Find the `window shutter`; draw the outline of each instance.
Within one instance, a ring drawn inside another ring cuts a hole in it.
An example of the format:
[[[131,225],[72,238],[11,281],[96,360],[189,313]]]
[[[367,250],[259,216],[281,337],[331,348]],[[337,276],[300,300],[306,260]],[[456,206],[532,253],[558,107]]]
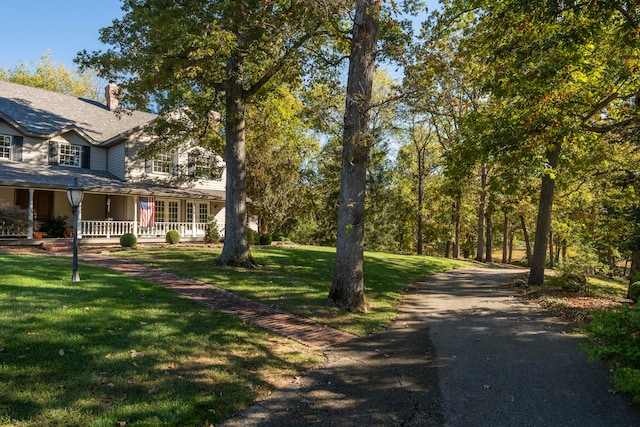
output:
[[[188,175],[192,177],[195,176],[195,168],[196,160],[194,156],[190,155],[188,159]]]
[[[48,160],[49,164],[51,165],[55,165],[59,164],[58,145],[59,144],[55,141],[49,141]]]
[[[153,171],[153,160],[147,159],[145,159],[145,172],[148,173],[152,173]]]
[[[91,147],[89,146],[84,146],[82,147],[81,158],[81,167],[85,169],[90,169],[90,165],[91,165],[90,159]]]
[[[14,161],[21,162],[22,160],[23,138],[22,136],[13,136],[12,139],[12,160]]]
[[[179,163],[178,165],[179,160],[177,151],[173,153],[171,164],[170,167],[170,173],[173,175],[178,175],[179,167]]]

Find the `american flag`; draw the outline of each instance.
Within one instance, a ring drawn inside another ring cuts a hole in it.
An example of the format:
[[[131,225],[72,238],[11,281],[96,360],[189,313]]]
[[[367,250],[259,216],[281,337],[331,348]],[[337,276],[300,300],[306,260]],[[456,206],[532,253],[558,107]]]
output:
[[[155,220],[155,197],[140,197],[140,212],[139,225],[143,227],[150,227],[154,226]]]

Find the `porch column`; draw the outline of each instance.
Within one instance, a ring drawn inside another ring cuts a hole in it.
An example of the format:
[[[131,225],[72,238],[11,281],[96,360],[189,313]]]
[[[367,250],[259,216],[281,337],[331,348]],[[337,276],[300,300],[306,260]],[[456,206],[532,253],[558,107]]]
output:
[[[82,238],[82,230],[81,226],[82,222],[82,202],[78,207],[77,219],[77,223],[73,225],[75,226],[77,230],[77,238],[80,239]]]
[[[133,234],[137,236],[138,236],[138,197],[134,195],[134,215],[133,230]]]
[[[28,211],[28,231],[27,238],[29,239],[33,239],[34,225],[34,189],[30,188],[29,190]]]
[[[195,238],[197,234],[196,225],[196,205],[195,200],[193,200],[191,201],[192,207],[192,219],[191,217],[192,223],[192,237],[194,237]]]

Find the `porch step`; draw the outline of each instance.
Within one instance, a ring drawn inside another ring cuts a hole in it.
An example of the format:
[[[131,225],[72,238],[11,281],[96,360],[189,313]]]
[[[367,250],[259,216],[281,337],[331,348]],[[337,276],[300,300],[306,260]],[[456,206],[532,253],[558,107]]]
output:
[[[45,250],[49,252],[65,252],[73,250],[73,242],[69,241],[53,241],[51,242],[42,242],[41,246]]]

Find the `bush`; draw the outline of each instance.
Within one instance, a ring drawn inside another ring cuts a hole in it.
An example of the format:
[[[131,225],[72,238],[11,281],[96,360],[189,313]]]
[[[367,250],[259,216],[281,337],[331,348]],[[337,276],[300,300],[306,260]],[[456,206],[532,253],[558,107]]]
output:
[[[216,243],[220,241],[220,238],[219,231],[217,226],[217,222],[214,220],[208,224],[206,228],[206,232],[203,240],[204,240],[205,243]]]
[[[120,238],[120,244],[122,247],[126,247],[135,248],[137,244],[137,236],[132,233],[124,233]]]
[[[40,226],[39,231],[46,233],[48,237],[52,237],[57,238],[64,237],[65,231],[67,228],[67,223],[68,217],[65,215],[59,215],[44,221]]]
[[[171,230],[167,232],[165,237],[165,241],[170,244],[175,244],[179,243],[180,239],[180,235],[178,231],[174,230]]]
[[[259,245],[260,243],[260,234],[254,230],[248,227],[247,231],[247,235],[248,241],[250,245]]]
[[[583,328],[591,342],[586,348],[592,360],[605,359],[613,364],[616,368],[613,378],[614,384],[619,390],[631,393],[635,401],[640,401],[640,337],[638,333],[640,329],[640,308],[623,307],[622,309],[596,312],[592,321]]]
[[[29,224],[28,217],[28,211],[19,207],[20,206],[0,205],[0,225],[18,231],[24,231],[25,235]]]
[[[260,245],[267,246],[271,245],[272,241],[272,237],[271,234],[267,234],[269,233],[265,234],[261,234],[259,238],[259,241]]]
[[[640,297],[640,281],[632,283],[629,287],[628,292],[628,298],[632,300],[637,303]]]

